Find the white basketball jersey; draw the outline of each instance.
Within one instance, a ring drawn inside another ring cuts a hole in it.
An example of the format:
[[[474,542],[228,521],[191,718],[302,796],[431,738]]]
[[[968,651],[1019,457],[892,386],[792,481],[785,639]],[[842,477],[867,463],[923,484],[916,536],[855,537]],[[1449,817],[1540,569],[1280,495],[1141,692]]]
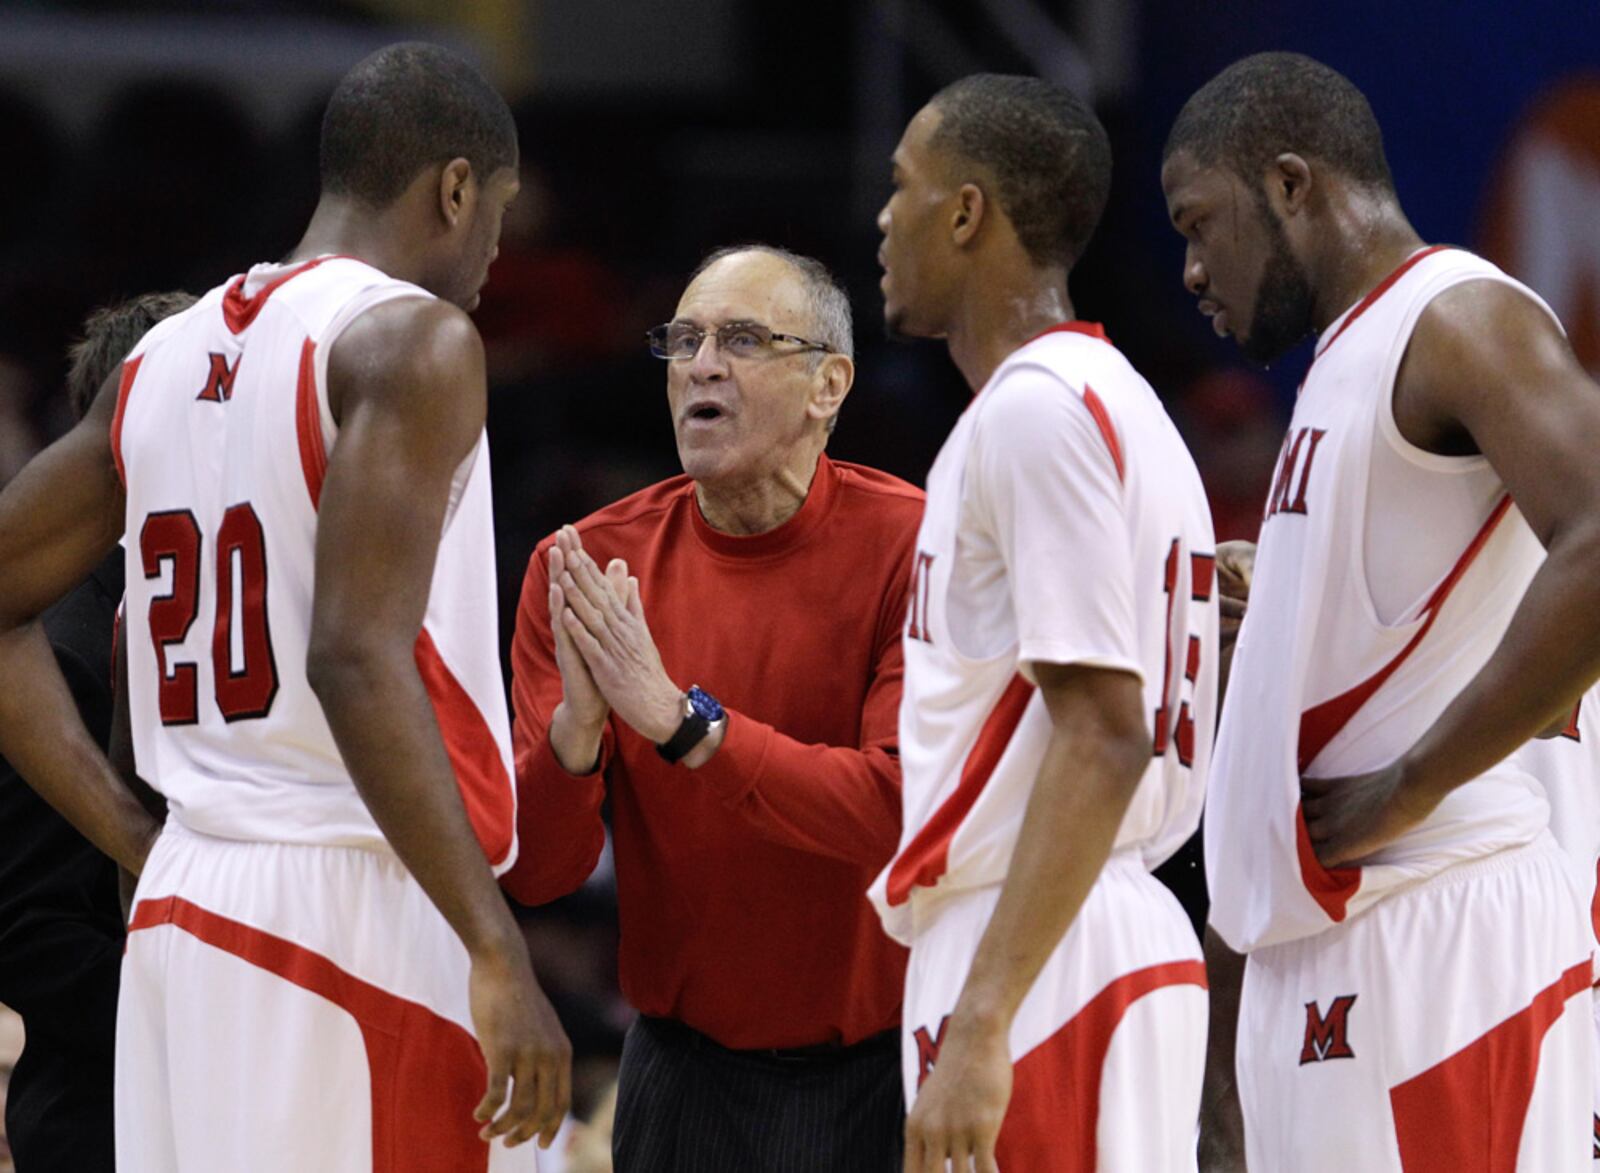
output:
[[[1600,860],[1600,685],[1586,692],[1563,732],[1555,737],[1530,741],[1518,754],[1521,764],[1543,785],[1551,810],[1550,825],[1553,836],[1571,861],[1575,880],[1600,937],[1600,909],[1595,906],[1597,864]]]
[[[1152,389],[1094,325],[1068,322],[1021,347],[1003,362],[953,429],[930,472],[905,638],[905,682],[900,723],[905,831],[896,857],[870,890],[890,935],[909,942],[913,918],[946,894],[1002,882],[1051,733],[1051,720],[1031,674],[1034,663],[1082,664],[1132,673],[1142,684],[1155,752],[1119,831],[1115,847],[1153,868],[1180,846],[1198,826],[1215,716],[1218,618],[1214,597],[1214,541],[1207,502],[1191,457]]]
[[[352,782],[305,674],[313,598],[317,511],[325,467],[339,435],[327,401],[327,355],[342,331],[363,311],[394,298],[432,296],[352,258],[324,257],[294,266],[261,265],[213,290],[190,309],[157,325],[136,347],[124,366],[111,440],[127,495],[127,619],[132,727],[139,773],[167,798],[174,819],[204,834],[243,840],[376,846],[384,839]],[[455,474],[416,657],[471,821],[495,870],[509,868],[515,857],[515,805],[507,713],[496,638],[497,608],[487,445],[483,437]]]
[[[1324,870],[1314,855],[1300,810],[1300,776],[1339,777],[1382,769],[1410,749],[1496,648],[1544,553],[1484,456],[1441,457],[1413,447],[1400,434],[1391,410],[1395,378],[1417,320],[1435,296],[1463,282],[1494,279],[1524,289],[1486,261],[1458,249],[1422,249],[1324,332],[1298,398],[1263,521],[1247,614],[1235,654],[1214,764],[1204,842],[1214,925],[1236,951],[1319,933],[1391,892],[1457,863],[1530,842],[1549,822],[1543,790],[1514,756],[1451,793],[1424,822],[1358,866]],[[1396,612],[1379,601],[1395,580],[1419,590],[1413,604]],[[1416,564],[1432,560],[1432,572],[1418,580]],[[1453,534],[1448,552],[1433,539]]]

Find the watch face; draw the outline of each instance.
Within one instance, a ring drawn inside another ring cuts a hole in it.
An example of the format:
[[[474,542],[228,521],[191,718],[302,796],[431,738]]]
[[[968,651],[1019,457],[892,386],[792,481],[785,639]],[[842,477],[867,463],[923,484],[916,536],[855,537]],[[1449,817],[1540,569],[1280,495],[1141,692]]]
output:
[[[724,710],[717,700],[697,686],[693,686],[688,690],[687,697],[688,701],[695,714],[710,722],[720,721],[724,714]]]

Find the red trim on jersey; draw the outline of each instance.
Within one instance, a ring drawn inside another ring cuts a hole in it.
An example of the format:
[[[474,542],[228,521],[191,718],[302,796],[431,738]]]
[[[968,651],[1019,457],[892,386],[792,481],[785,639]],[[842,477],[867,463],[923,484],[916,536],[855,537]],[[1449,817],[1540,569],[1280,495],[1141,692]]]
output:
[[[1316,856],[1304,818],[1303,805],[1297,804],[1295,814],[1296,853],[1303,885],[1330,919],[1342,923],[1348,912],[1348,904],[1360,887],[1361,871],[1359,867],[1342,866],[1330,869],[1324,866]]]
[[[1158,989],[1181,985],[1208,986],[1204,963],[1197,959],[1154,965],[1119,977],[1106,986],[1053,1035],[1014,1063],[1012,1096],[995,1147],[996,1164],[1002,1169],[1028,1170],[1032,1173],[1093,1173],[1098,1167],[1097,1131],[1103,1068],[1112,1038],[1131,1004]]]
[[[1511,505],[1510,496],[1504,496],[1444,580],[1440,583],[1424,607],[1425,620],[1407,644],[1388,664],[1359,684],[1301,714],[1297,761],[1301,774],[1426,637],[1447,597],[1469,568]],[[1302,807],[1296,806],[1296,849],[1303,884],[1331,920],[1341,922],[1347,914],[1349,902],[1360,886],[1360,868],[1354,867],[1325,868],[1317,859],[1305,823]]]
[[[1315,706],[1302,714],[1299,733],[1298,765],[1302,774],[1332,739],[1342,730],[1365,703],[1413,652],[1430,630],[1445,601],[1478,555],[1510,507],[1512,499],[1508,495],[1502,497],[1470,544],[1424,606],[1424,621],[1408,643],[1393,659],[1376,673],[1347,691]]]
[[[313,508],[318,508],[327,462],[316,383],[315,366],[316,343],[308,337],[302,347],[296,398],[296,427],[299,451],[304,477]]]
[[[1401,1164],[1410,1173],[1515,1173],[1518,1167],[1518,1150],[1539,1066],[1540,1051],[1545,1034],[1564,1013],[1568,1000],[1589,990],[1592,963],[1584,959],[1535,996],[1531,1004],[1431,1068],[1389,1090]],[[1585,1030],[1590,1012],[1584,1008]]]
[[[129,927],[130,933],[169,924],[212,946],[317,995],[349,1014],[360,1028],[370,1070],[373,1173],[417,1173],[440,1168],[487,1171],[490,1147],[478,1138],[473,1113],[488,1077],[477,1043],[468,1031],[422,1005],[359,979],[325,957],[285,939],[217,914],[175,895],[137,903]]]
[[[1102,324],[1093,322],[1072,320],[1052,326],[1029,339],[1023,345],[1036,341],[1051,334],[1060,332],[1077,333],[1096,338],[1109,344],[1110,340]]]
[[[122,367],[115,408],[109,431],[112,456],[119,481],[126,493],[127,483],[125,464],[122,452],[122,434],[129,395],[143,357],[139,355],[125,362]]]
[[[1084,401],[1109,449],[1117,471],[1119,482],[1125,481],[1125,466],[1121,444],[1113,423],[1102,400],[1092,388],[1086,385],[1083,394]]]
[[[426,628],[419,633],[415,648],[415,659],[432,705],[471,824],[490,863],[496,866],[506,859],[513,841],[515,818],[512,784],[496,739],[473,700],[446,665]]]
[[[113,695],[123,687],[116,668],[120,645],[123,635],[126,601],[126,594],[119,600],[113,615],[113,621],[110,660],[108,666],[108,681]],[[1600,897],[1599,890],[1596,897]]]
[[[1452,247],[1448,245],[1435,245],[1423,249],[1413,254],[1367,294],[1345,318],[1331,336],[1316,348],[1313,361],[1327,350],[1348,327],[1412,268],[1428,256]]]
[[[986,719],[963,766],[958,785],[891,865],[887,883],[887,898],[892,907],[905,903],[914,887],[934,885],[947,870],[949,848],[954,835],[981,794],[1010,741],[1032,697],[1035,687],[1019,674],[1014,676]]]
[[[1591,900],[1591,907],[1590,911],[1591,923],[1596,938],[1600,940],[1600,863],[1597,863],[1596,887]]]
[[[239,275],[229,286],[222,301],[222,310],[225,324],[232,333],[239,334],[248,327],[259,313],[272,293],[288,281],[328,261],[338,259],[358,259],[341,254],[318,257],[283,273],[267,282],[253,294],[246,296],[243,291],[249,273]]]

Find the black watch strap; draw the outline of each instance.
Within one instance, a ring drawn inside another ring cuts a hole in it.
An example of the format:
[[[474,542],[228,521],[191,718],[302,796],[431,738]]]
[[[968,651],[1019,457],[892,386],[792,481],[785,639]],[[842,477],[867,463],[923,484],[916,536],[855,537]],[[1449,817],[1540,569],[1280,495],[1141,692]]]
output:
[[[676,763],[689,753],[706,735],[709,730],[711,722],[705,717],[690,709],[669,741],[656,745],[658,754],[669,763]]]
[[[712,726],[725,719],[725,712],[715,698],[696,685],[692,685],[684,696],[684,716],[678,728],[666,742],[657,745],[657,751],[663,759],[670,763],[677,763],[705,738]]]

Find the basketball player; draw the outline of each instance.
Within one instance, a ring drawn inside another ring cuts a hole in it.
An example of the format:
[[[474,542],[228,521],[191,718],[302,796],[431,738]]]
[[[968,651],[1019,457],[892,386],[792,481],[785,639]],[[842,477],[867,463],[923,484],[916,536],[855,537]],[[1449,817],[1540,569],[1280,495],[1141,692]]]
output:
[[[879,217],[886,322],[896,334],[943,338],[976,396],[931,468],[905,639],[906,675],[901,727],[905,822],[899,853],[871,890],[889,932],[910,945],[903,1036],[908,1170],[966,1170],[1192,1170],[1206,1028],[1205,976],[1198,942],[1177,900],[1150,874],[1197,826],[1214,715],[1218,631],[1210,513],[1192,460],[1152,390],[1094,324],[1075,321],[1066,281],[1102,213],[1109,184],[1109,143],[1093,113],[1071,93],[1030,78],[974,75],[942,91],[911,120],[893,157],[894,192]]]
[[[107,1173],[114,1168],[112,1097],[117,988],[125,936],[116,866],[38,797],[5,761],[0,761],[0,1001],[23,1016],[27,1044],[10,1078],[5,1099],[5,1138],[24,1173]],[[115,550],[60,602],[41,617],[41,625],[85,723],[98,744],[106,744],[112,722],[112,656],[114,617],[123,594],[124,557]],[[82,418],[102,386],[152,324],[195,303],[190,293],[150,293],[92,312],[84,322],[83,339],[71,348],[65,385],[73,418]]]
[[[503,100],[462,60],[428,45],[395,45],[363,60],[340,82],[323,121],[321,199],[304,237],[285,263],[255,266],[149,332],[80,426],[27,467],[0,498],[0,678],[31,682],[0,699],[0,750],[87,836],[140,877],[125,956],[118,1023],[116,1129],[121,1171],[533,1168],[533,1155],[483,1143],[552,1138],[567,1104],[567,1047],[493,877],[516,852],[507,722],[497,662],[482,347],[469,320],[516,183],[515,129]],[[91,566],[127,531],[127,620],[132,721],[139,769],[171,805],[160,837],[88,739],[32,619]]]
[[[1236,1070],[1251,1169],[1588,1169],[1590,936],[1568,868],[1547,830],[1550,812],[1542,787],[1513,751],[1569,710],[1600,669],[1600,475],[1587,440],[1600,432],[1600,402],[1547,306],[1491,265],[1456,248],[1427,247],[1402,214],[1369,104],[1338,72],[1296,54],[1247,57],[1208,83],[1184,106],[1166,145],[1162,179],[1172,221],[1188,243],[1183,279],[1217,329],[1266,362],[1315,331],[1320,335],[1270,492],[1217,749],[1206,845],[1213,927],[1231,949],[1248,953],[1238,1011]]]

